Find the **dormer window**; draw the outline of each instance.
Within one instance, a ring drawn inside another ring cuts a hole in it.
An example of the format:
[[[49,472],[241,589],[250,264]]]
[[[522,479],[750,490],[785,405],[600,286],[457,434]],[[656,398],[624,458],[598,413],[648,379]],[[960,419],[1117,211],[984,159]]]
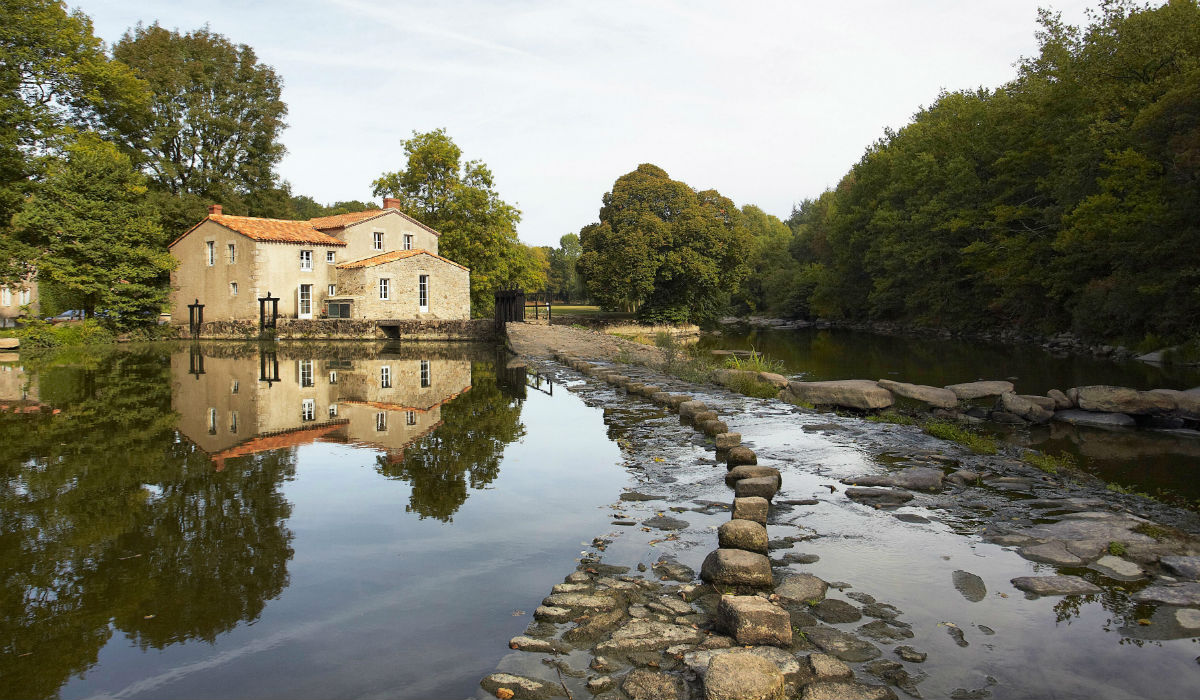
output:
[[[377,231],[373,233],[373,246],[374,250],[383,250],[383,245],[384,233]]]

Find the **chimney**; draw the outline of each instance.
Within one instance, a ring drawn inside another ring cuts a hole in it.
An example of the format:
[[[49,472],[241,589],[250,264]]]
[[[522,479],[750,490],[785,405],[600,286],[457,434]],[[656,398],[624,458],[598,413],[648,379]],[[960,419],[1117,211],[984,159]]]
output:
[[[212,204],[214,205],[209,205],[208,210],[208,215],[222,215],[223,211],[222,205],[216,204]]]
[[[383,209],[400,209],[400,201],[398,198],[384,197],[383,200]]]

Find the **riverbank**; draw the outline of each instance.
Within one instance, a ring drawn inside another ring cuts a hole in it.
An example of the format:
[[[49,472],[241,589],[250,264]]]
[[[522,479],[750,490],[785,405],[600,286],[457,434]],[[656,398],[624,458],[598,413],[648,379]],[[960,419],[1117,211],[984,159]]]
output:
[[[838,656],[860,679],[930,696],[973,697],[1051,694],[1108,697],[1185,694],[1185,685],[1172,685],[1195,671],[1195,650],[1185,640],[1196,633],[1197,584],[1180,573],[1198,550],[1196,516],[1143,498],[1113,493],[1083,474],[1043,472],[1021,460],[1022,451],[1002,446],[996,455],[979,455],[908,426],[882,424],[734,394],[715,386],[689,384],[651,369],[664,361],[660,350],[644,347],[645,364],[619,364],[620,344],[601,345],[596,335],[576,329],[512,328],[510,346],[545,373],[565,381],[588,403],[604,407],[610,434],[616,436],[636,488],[613,505],[614,529],[594,539],[572,581],[604,596],[631,586],[639,592],[612,624],[622,630],[646,608],[654,615],[690,617],[705,639],[671,641],[610,670],[591,666],[598,647],[616,636],[611,630],[594,628],[602,639],[572,645],[566,633],[581,626],[539,620],[526,635],[550,645],[540,652],[514,651],[500,664],[500,671],[544,680],[548,694],[562,682],[571,692],[620,697],[596,679],[606,677],[632,697],[625,683],[637,669],[678,679],[658,678],[685,698],[703,690],[698,654],[719,643],[711,591],[691,580],[663,584],[661,561],[696,569],[716,543],[715,528],[727,520],[730,494],[711,442],[663,408],[607,383],[588,381],[550,359],[555,348],[616,368],[633,382],[694,395],[715,411],[757,454],[759,464],[779,468],[784,480],[768,521],[775,577],[808,574],[831,584],[824,597],[787,606],[795,628],[803,631],[784,652],[797,665],[767,650],[796,691],[815,666],[811,654]],[[643,598],[656,584],[691,606],[691,612],[653,610]],[[681,528],[662,532],[650,521],[659,516],[685,521]],[[1128,641],[1138,650],[1137,668],[1130,668]],[[540,654],[550,651],[552,666],[541,666]],[[596,566],[631,567],[625,574]]]

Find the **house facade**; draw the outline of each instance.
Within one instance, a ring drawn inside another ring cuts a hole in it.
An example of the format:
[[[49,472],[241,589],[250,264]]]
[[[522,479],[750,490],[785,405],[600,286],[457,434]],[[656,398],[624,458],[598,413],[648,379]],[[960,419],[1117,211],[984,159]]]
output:
[[[224,215],[220,206],[211,206],[207,217],[168,246],[178,263],[171,280],[172,323],[187,324],[190,304],[202,303],[204,321],[259,320],[259,298],[277,297],[280,318],[342,318],[372,320],[464,320],[470,317],[469,270],[437,254],[439,233],[400,211],[397,200],[385,197],[383,209],[298,221]]]
[[[0,286],[0,327],[8,327],[14,325],[17,319],[23,316],[22,307],[28,307],[28,316],[36,318],[39,314],[39,306],[38,287],[36,279],[31,274],[21,285],[5,286]]]

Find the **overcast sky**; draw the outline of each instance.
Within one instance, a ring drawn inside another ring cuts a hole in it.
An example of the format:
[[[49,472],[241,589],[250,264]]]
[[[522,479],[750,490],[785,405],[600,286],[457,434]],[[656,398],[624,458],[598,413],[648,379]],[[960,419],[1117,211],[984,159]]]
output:
[[[697,189],[715,188],[740,205],[750,203],[785,219],[794,204],[832,187],[886,127],[901,128],[919,107],[933,102],[940,91],[998,86],[1014,77],[1017,58],[1036,53],[1037,7],[1048,5],[1079,24],[1092,0],[867,0],[764,2],[562,2],[386,2],[382,0],[254,0],[191,2],[148,0],[79,0],[77,6],[94,19],[96,34],[111,43],[138,20],[187,31],[206,24],[235,42],[248,44],[282,76],[289,112],[281,174],[300,193],[325,203],[347,199],[371,200],[370,181],[404,165],[400,142],[413,132],[445,127],[467,157],[490,165],[501,197],[522,209],[521,240],[534,245],[556,244],[559,237],[597,219],[601,198],[617,177],[648,161]]]

